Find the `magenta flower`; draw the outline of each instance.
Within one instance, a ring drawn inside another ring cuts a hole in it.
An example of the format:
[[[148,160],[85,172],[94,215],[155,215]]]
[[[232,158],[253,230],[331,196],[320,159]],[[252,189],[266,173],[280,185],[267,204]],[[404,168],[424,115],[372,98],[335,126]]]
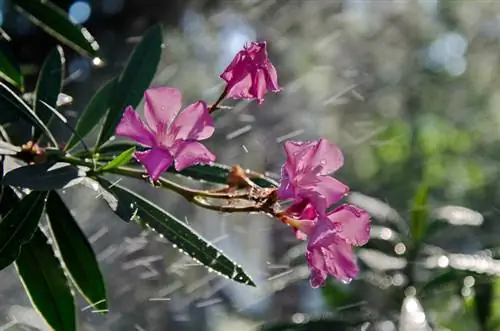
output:
[[[202,101],[198,101],[188,106],[181,112],[181,94],[178,89],[167,87],[158,87],[145,90],[145,124],[131,106],[126,108],[122,118],[115,131],[115,135],[130,138],[151,149],[141,152],[135,152],[134,156],[145,168],[147,172],[153,180],[157,180],[160,176],[164,172],[174,163],[177,171],[196,164],[203,164],[215,161],[215,155],[199,142],[210,137],[214,131],[213,119],[208,112],[207,105]]]
[[[370,236],[370,218],[367,212],[351,205],[343,204],[322,218],[316,217],[314,210],[311,205],[306,206],[299,217],[315,217],[313,218],[303,218],[296,220],[290,220],[290,224],[296,228],[297,237],[303,239],[308,239],[306,257],[308,265],[311,271],[310,283],[312,287],[318,287],[324,284],[329,274],[344,282],[348,282],[358,274],[359,269],[356,263],[352,248],[352,245],[359,246],[366,244]]]
[[[278,189],[278,194],[281,200],[293,200],[292,208],[297,209],[310,203],[322,218],[325,214],[327,208],[333,204],[341,200],[349,191],[348,187],[339,181],[327,175],[338,170],[343,164],[343,155],[340,149],[335,145],[324,139],[306,142],[292,141],[285,142],[284,146],[287,157],[286,161],[282,168],[280,185]]]
[[[226,92],[226,97],[230,99],[257,99],[260,105],[264,100],[265,93],[270,91],[275,92],[279,92],[283,90],[278,86],[278,80],[277,73],[275,68],[268,58],[266,42],[251,42],[245,44],[243,50],[237,53],[233,60],[220,76],[227,83]]]

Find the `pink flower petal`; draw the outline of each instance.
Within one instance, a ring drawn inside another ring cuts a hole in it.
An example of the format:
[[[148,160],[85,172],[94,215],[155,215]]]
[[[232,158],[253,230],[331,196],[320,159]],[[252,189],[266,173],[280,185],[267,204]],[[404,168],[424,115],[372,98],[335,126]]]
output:
[[[252,84],[252,78],[251,74],[247,73],[246,74],[242,74],[240,79],[229,85],[227,91],[226,98],[231,99],[252,99],[256,97],[249,91]]]
[[[342,152],[336,145],[331,143],[324,139],[318,139],[320,140],[306,142],[296,141],[287,141],[284,146],[287,156],[287,161],[294,165],[296,173],[303,172],[314,172],[320,175],[326,175],[334,172],[341,168],[344,161]]]
[[[182,103],[182,97],[180,92],[178,89],[169,87],[156,87],[146,90],[145,95],[145,103],[144,107],[146,122],[150,128],[156,132],[159,132],[166,129],[166,126],[170,125],[180,110]]]
[[[341,151],[335,144],[331,143],[325,139],[321,138],[318,143],[314,151],[311,156],[309,163],[313,165],[323,165],[319,175],[325,175],[330,174],[336,171],[342,167],[344,162],[344,158]]]
[[[266,76],[264,71],[260,69],[255,72],[252,77],[252,83],[250,89],[251,93],[257,100],[259,104],[262,104],[264,100],[264,96],[267,90],[267,83]]]
[[[306,258],[308,263],[308,265],[311,270],[310,283],[312,288],[317,288],[323,285],[326,281],[327,277],[327,273],[325,261],[324,257],[320,248],[315,249],[307,250],[306,254]]]
[[[203,140],[209,138],[213,133],[215,129],[212,117],[209,113],[206,103],[202,101],[198,101],[186,107],[177,117],[172,124],[172,131],[175,132],[175,140]]]
[[[150,147],[154,145],[155,139],[153,134],[144,124],[137,113],[133,109],[130,105],[125,110],[121,119],[115,130],[115,135],[128,138]]]
[[[299,183],[300,187],[297,191],[298,195],[311,201],[316,208],[320,213],[324,211],[332,205],[344,198],[349,191],[348,187],[339,181],[329,176],[317,176],[314,181],[304,182]]]
[[[280,185],[278,189],[278,195],[281,200],[284,200],[288,199],[293,198],[296,196],[295,191],[295,187],[294,187],[292,182],[291,182],[289,173],[287,169],[287,164],[286,164],[282,167],[281,172],[281,174]]]
[[[156,180],[159,178],[162,173],[166,171],[173,162],[173,158],[171,154],[167,150],[160,148],[154,148],[148,151],[140,152],[135,152],[134,156],[145,168],[151,179]]]
[[[370,238],[370,217],[367,212],[352,205],[344,204],[336,209],[328,215],[328,219],[336,225],[339,230],[338,235],[348,243],[352,245],[360,246],[366,244]]]
[[[278,77],[277,72],[274,66],[269,62],[268,65],[266,78],[267,84],[272,92],[279,92],[283,91],[283,88],[280,88],[278,84]]]
[[[351,245],[350,245],[339,238],[329,246],[322,249],[324,255],[326,268],[329,274],[342,281],[347,282],[353,279],[359,273],[359,269],[356,263],[355,257],[353,253]]]
[[[204,145],[199,142],[195,141],[178,141],[171,151],[174,153],[175,161],[175,168],[178,172],[188,167],[198,164],[207,164],[215,161],[216,157],[213,153],[208,150]]]

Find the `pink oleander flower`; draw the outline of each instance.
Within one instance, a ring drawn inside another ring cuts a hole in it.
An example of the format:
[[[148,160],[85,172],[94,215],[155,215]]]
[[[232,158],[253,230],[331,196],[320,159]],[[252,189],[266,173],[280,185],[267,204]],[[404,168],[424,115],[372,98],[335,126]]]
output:
[[[136,151],[134,156],[145,168],[151,179],[156,180],[174,163],[175,169],[179,171],[195,164],[205,164],[215,161],[215,155],[211,152],[199,141],[209,138],[214,132],[213,120],[208,111],[207,105],[202,101],[198,101],[188,106],[180,113],[182,98],[179,89],[167,87],[158,87],[145,90],[145,124],[130,105],[126,108],[122,118],[115,131],[115,135],[130,138],[145,146],[150,147],[147,151]]]
[[[281,200],[293,200],[292,208],[298,208],[311,203],[318,214],[322,217],[324,216],[328,207],[342,199],[348,193],[349,188],[339,181],[328,175],[338,170],[343,164],[343,155],[340,149],[335,145],[322,138],[318,140],[305,142],[295,141],[289,141],[285,142],[284,146],[287,157],[286,161],[282,168],[280,185],[278,189],[278,195]]]
[[[226,92],[226,98],[233,99],[257,99],[259,104],[263,103],[265,93],[270,91],[275,92],[279,92],[283,90],[278,86],[278,80],[277,73],[275,68],[268,58],[266,42],[251,42],[245,44],[243,50],[237,53],[233,60],[220,76],[227,83]]]
[[[312,205],[308,203],[298,215],[293,212],[289,215],[299,218],[288,221],[296,229],[297,239],[308,239],[306,255],[308,266],[311,271],[310,282],[312,287],[318,287],[324,284],[329,274],[342,281],[347,282],[356,277],[359,271],[351,246],[362,246],[368,242],[370,235],[370,217],[368,213],[354,206],[346,204],[340,206],[323,217],[319,217]]]

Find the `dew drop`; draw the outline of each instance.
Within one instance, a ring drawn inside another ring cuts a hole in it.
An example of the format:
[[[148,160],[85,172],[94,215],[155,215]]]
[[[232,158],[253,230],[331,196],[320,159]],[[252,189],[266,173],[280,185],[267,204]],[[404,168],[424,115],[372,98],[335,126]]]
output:
[[[350,284],[352,281],[352,279],[344,279],[346,280],[342,280],[340,281],[344,284]]]

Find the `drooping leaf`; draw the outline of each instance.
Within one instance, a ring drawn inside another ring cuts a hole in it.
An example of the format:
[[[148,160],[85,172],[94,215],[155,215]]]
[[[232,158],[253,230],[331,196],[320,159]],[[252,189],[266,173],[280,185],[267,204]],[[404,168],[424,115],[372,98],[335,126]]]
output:
[[[39,75],[35,90],[35,98],[33,107],[35,112],[43,122],[48,126],[53,113],[48,106],[55,108],[57,105],[58,96],[61,91],[64,77],[64,63],[65,61],[62,47],[58,46],[51,51],[45,60]],[[43,132],[35,126],[33,134],[33,140],[38,141]]]
[[[29,296],[31,302],[51,328],[56,331],[76,331],[76,311],[73,297],[62,267],[59,260],[55,256],[51,246],[48,242],[48,239],[39,228],[35,232],[31,241],[23,246],[21,252],[15,264],[19,275],[25,289]]]
[[[10,84],[11,84],[17,87],[22,91],[24,88],[24,80],[18,66],[14,64],[12,60],[3,49],[0,49],[0,77]]]
[[[125,165],[131,160],[136,149],[137,148],[133,147],[128,149],[123,152],[118,156],[108,163],[103,166],[96,171],[98,172],[102,172],[111,169],[119,167],[123,165]]]
[[[30,240],[37,227],[44,209],[47,194],[44,192],[38,192],[34,191],[24,198],[13,208],[9,212],[0,222],[0,271],[8,266],[18,258],[21,246]]]
[[[17,168],[7,173],[2,180],[3,185],[9,185],[18,187],[27,188],[32,190],[43,191],[65,188],[69,187],[72,182],[77,179],[85,176],[85,172],[72,165],[64,163],[57,163],[53,164],[46,163],[42,164],[38,164],[25,166]]]
[[[98,178],[99,183],[119,200],[126,204],[133,205],[136,209],[132,219],[137,222],[144,222],[151,228],[159,233],[185,253],[209,268],[214,270],[231,279],[244,284],[255,286],[251,279],[240,266],[237,265],[211,244],[187,225],[166,211],[133,192],[119,185],[115,185],[102,178]]]
[[[66,45],[82,54],[92,57],[98,56],[99,45],[92,35],[84,28],[70,21],[68,14],[52,3],[46,0],[13,0],[14,4],[16,5],[16,9],[26,14],[29,19],[45,31]]]
[[[30,107],[15,93],[4,84],[0,82],[0,105],[2,105],[2,114],[4,111],[11,112],[15,116],[23,119],[40,129],[50,140],[53,145],[56,146],[58,145],[54,137],[46,125]]]
[[[419,187],[417,191],[413,200],[413,204],[411,210],[411,218],[410,222],[411,226],[411,232],[413,240],[417,241],[421,239],[423,235],[426,231],[429,221],[428,193],[428,187],[424,184]]]
[[[103,278],[95,255],[90,244],[66,205],[61,198],[54,190],[49,193],[46,207],[49,220],[50,228],[65,265],[75,285],[88,302],[97,310],[106,312],[108,306],[105,286]]]
[[[90,133],[99,122],[106,114],[116,83],[116,78],[113,78],[101,87],[92,98],[79,118],[75,128],[77,135],[73,134],[66,145],[64,150],[71,151],[76,146],[80,138],[79,137],[83,138]]]
[[[160,25],[155,25],[146,32],[141,41],[131,55],[125,68],[118,79],[116,88],[113,94],[113,99],[109,106],[109,111],[103,125],[97,141],[97,146],[101,146],[105,142],[113,135],[116,127],[119,122],[126,107],[130,105],[135,108],[140,102],[145,91],[151,83],[159,63],[162,49],[162,30]]]

